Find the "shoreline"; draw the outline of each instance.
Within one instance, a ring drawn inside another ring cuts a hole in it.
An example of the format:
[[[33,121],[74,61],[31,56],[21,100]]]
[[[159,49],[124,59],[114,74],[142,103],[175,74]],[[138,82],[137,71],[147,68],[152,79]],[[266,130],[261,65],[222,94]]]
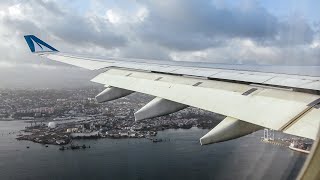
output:
[[[27,127],[23,130],[19,130],[24,133],[17,135],[16,140],[21,141],[31,141],[31,142],[45,145],[49,144],[50,145],[58,145],[58,146],[71,144],[72,140],[83,139],[105,139],[103,138],[112,139],[148,139],[153,141],[157,135],[161,131],[172,130],[176,130],[181,129],[186,130],[194,128],[203,129],[210,129],[208,128],[199,127],[193,126],[188,126],[178,127],[174,126],[165,128],[164,127],[160,128],[155,127],[144,130],[137,131],[133,131],[127,130],[123,133],[123,129],[117,130],[113,129],[109,131],[114,133],[111,133],[106,134],[98,131],[92,132],[82,133],[84,132],[78,133],[66,133],[66,131],[50,131],[50,128],[44,129],[40,129]]]

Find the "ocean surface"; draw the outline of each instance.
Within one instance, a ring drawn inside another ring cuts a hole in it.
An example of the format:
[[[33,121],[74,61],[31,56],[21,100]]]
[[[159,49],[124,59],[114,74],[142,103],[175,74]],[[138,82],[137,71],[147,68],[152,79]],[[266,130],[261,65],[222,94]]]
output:
[[[46,146],[26,141],[17,141],[15,138],[18,131],[24,128],[27,124],[21,121],[0,121],[0,179],[5,180],[9,179],[16,180],[35,179],[48,180],[73,179],[80,180],[95,179],[126,180],[168,180],[175,179],[194,180],[211,179],[226,180],[263,179],[267,180],[286,179],[295,179],[307,156],[304,154],[292,151],[288,148],[264,143],[260,142],[260,138],[263,134],[262,130],[252,134],[235,140],[206,146],[200,146],[198,139],[209,131],[196,128],[186,130],[168,130],[158,133],[158,138],[166,139],[166,141],[158,143],[153,143],[149,140],[145,139],[115,139],[81,140],[76,141],[76,143],[90,145],[90,149],[70,151],[72,150],[59,151],[58,146],[50,145],[46,148]],[[26,146],[30,146],[29,150]]]

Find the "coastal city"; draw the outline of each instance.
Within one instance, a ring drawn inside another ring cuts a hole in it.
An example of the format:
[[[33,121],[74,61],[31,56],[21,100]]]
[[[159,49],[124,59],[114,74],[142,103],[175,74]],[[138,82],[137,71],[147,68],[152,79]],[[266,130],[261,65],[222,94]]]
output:
[[[161,141],[155,137],[158,131],[169,129],[179,129],[177,128],[187,129],[194,127],[210,129],[220,122],[224,117],[220,115],[199,109],[195,108],[188,108],[166,116],[144,120],[136,122],[134,118],[134,113],[153,98],[150,96],[136,93],[114,101],[105,103],[97,103],[94,96],[104,89],[93,87],[89,88],[57,90],[50,89],[36,90],[1,90],[0,97],[3,101],[0,102],[0,119],[4,121],[17,120],[21,120],[29,123],[17,136],[17,140],[26,140],[44,144],[65,145],[71,143],[72,139],[83,138],[147,138],[155,142]]]
[[[146,138],[156,143],[163,140],[156,137],[158,131],[169,129],[188,129],[195,127],[205,129],[211,129],[217,125],[224,117],[224,116],[196,108],[189,107],[178,112],[165,116],[149,119],[139,121],[135,121],[134,113],[148,102],[152,100],[151,96],[138,93],[133,94],[123,98],[109,102],[103,103],[98,103],[94,96],[104,89],[97,87],[90,87],[79,89],[62,89],[58,90],[52,89],[24,90],[4,90],[0,91],[0,120],[5,121],[20,120],[26,122],[27,126],[17,133],[16,140],[25,140],[46,145],[58,145],[62,146],[59,150],[71,149],[86,148],[85,144],[82,146],[74,145],[72,140],[76,139],[121,138]],[[261,141],[275,145],[285,146],[293,150],[309,153],[312,145],[312,140],[288,135],[284,138],[274,138],[274,131],[266,129]],[[68,147],[64,146],[71,145]]]

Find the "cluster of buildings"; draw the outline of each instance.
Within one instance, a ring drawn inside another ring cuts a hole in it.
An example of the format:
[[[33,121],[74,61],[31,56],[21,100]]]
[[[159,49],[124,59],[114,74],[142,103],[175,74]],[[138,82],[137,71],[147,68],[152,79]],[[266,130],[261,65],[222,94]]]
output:
[[[0,120],[11,119],[19,119],[28,121],[31,124],[25,129],[32,134],[26,135],[21,135],[18,139],[30,140],[35,142],[49,144],[65,144],[70,142],[74,138],[138,138],[154,136],[157,131],[174,128],[189,128],[193,127],[208,128],[213,127],[224,117],[213,113],[194,108],[190,108],[174,113],[170,115],[137,122],[134,119],[134,113],[153,98],[142,94],[135,94],[113,101],[101,104],[97,103],[94,97],[103,89],[95,87],[93,88],[62,90],[0,90],[0,98],[4,100],[0,102]]]
[[[102,109],[98,107],[94,107],[95,102],[93,97],[95,92],[93,88],[88,88],[83,90],[78,89],[62,90],[45,89],[41,90],[6,90],[4,89],[0,90],[0,99],[3,101],[0,101],[0,120],[18,120],[20,119],[25,120],[35,118],[39,119],[40,118],[47,119],[60,117],[65,116],[74,116],[79,115],[94,114],[98,113],[102,111]]]

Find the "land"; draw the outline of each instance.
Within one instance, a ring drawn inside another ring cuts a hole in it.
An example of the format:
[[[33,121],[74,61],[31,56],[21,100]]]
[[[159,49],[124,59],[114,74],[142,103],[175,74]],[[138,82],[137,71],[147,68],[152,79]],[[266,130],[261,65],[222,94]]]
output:
[[[22,120],[26,121],[30,124],[18,134],[17,140],[28,140],[38,143],[47,144],[64,145],[70,143],[73,139],[80,138],[145,138],[154,139],[158,131],[181,128],[186,129],[193,127],[211,129],[222,120],[224,116],[199,109],[190,107],[175,113],[166,116],[144,120],[136,122],[134,119],[134,113],[148,102],[154,98],[147,95],[136,93],[117,100],[105,103],[97,103],[94,96],[103,90],[103,88],[93,87],[80,89],[62,89],[58,90],[54,89],[20,90],[0,90],[0,97],[3,101],[0,102],[0,120]]]

